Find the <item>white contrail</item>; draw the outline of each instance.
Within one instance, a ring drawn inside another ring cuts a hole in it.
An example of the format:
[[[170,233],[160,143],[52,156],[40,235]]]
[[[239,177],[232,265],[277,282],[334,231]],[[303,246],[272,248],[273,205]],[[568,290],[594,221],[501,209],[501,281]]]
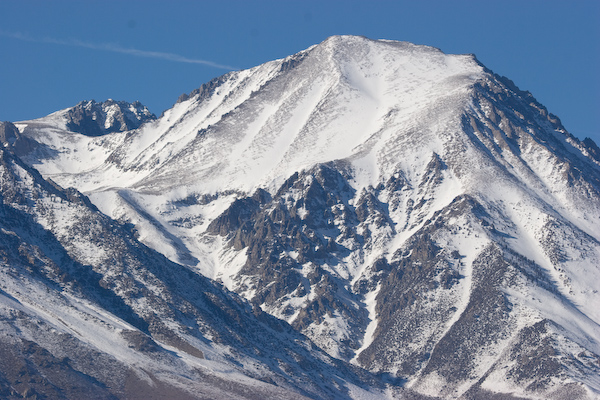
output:
[[[127,48],[116,44],[100,43],[95,43],[87,42],[75,39],[65,40],[47,37],[41,38],[36,38],[20,33],[13,33],[0,31],[0,35],[23,41],[39,43],[45,43],[85,48],[89,49],[106,51],[130,55],[140,57],[161,59],[176,62],[194,64],[199,64],[221,69],[230,70],[237,70],[238,68],[231,66],[221,64],[206,60],[190,58],[176,54],[163,52],[149,51],[141,50],[133,48]]]

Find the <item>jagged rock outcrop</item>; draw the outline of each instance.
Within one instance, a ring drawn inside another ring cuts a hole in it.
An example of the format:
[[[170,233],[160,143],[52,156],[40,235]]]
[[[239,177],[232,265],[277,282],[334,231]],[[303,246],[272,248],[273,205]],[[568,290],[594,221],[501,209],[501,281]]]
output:
[[[156,119],[155,115],[139,102],[130,103],[122,101],[115,101],[110,99],[106,101],[98,103],[93,100],[89,101],[83,101],[66,111],[65,115],[66,121],[66,127],[71,131],[83,134],[87,136],[101,136],[108,133],[128,131],[137,128],[142,124]]]

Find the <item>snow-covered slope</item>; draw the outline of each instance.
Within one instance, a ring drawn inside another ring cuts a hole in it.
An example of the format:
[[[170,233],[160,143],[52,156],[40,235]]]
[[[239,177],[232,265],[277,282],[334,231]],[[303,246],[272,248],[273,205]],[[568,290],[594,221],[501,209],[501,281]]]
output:
[[[27,162],[64,187],[72,186],[89,195],[93,203],[108,216],[136,225],[140,240],[171,259],[222,283],[305,334],[333,356],[405,380],[405,385],[423,394],[442,397],[479,396],[495,391],[527,397],[599,396],[600,348],[600,161],[596,144],[572,137],[553,116],[528,93],[482,66],[473,55],[447,55],[436,49],[403,42],[375,41],[360,37],[333,37],[293,56],[222,76],[183,97],[157,120],[144,123],[138,129],[95,137],[48,128],[47,119],[20,122],[15,147]]]
[[[283,60],[274,61],[246,71],[232,72],[206,85],[205,89],[177,104],[156,122],[147,124],[124,139],[118,134],[114,139],[122,144],[103,168],[92,173],[73,178],[89,192],[107,186],[134,186],[145,192],[161,192],[165,189],[195,183],[190,190],[216,191],[239,190],[250,192],[255,188],[280,183],[295,172],[314,164],[347,157],[364,158],[365,183],[375,183],[388,164],[381,153],[389,142],[396,142],[397,126],[407,133],[431,125],[425,114],[435,112],[455,115],[467,99],[466,90],[484,71],[472,56],[448,56],[435,49],[396,42],[372,42],[361,38],[333,37],[321,44]],[[102,181],[102,175],[111,168],[113,184]],[[398,149],[387,149],[394,152],[390,162],[395,165]],[[79,165],[74,167],[70,173],[80,173]],[[184,176],[178,173],[184,168],[189,172]],[[420,140],[424,142],[434,137],[423,136]]]
[[[98,211],[85,196],[73,189],[65,190],[43,179],[37,171],[27,166],[16,156],[10,143],[3,141],[0,158],[0,398],[116,398],[137,399],[160,398],[194,399],[303,398],[348,398],[367,395],[384,396],[384,387],[367,373],[331,358],[284,322],[272,317],[204,277],[168,260],[160,254],[138,242],[132,226],[114,221]],[[17,130],[12,124],[2,123],[0,129],[3,133]]]

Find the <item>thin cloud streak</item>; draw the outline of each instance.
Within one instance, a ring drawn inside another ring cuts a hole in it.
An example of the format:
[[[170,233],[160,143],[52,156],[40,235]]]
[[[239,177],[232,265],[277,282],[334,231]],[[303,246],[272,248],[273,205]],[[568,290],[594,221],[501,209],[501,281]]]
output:
[[[190,58],[172,53],[140,50],[133,48],[127,48],[116,44],[100,43],[94,43],[77,40],[78,39],[65,40],[47,37],[41,38],[36,38],[25,35],[21,33],[12,33],[0,31],[0,35],[18,40],[37,43],[44,43],[83,48],[95,50],[105,51],[123,54],[139,57],[160,59],[174,62],[204,65],[220,69],[229,70],[237,70],[240,68],[221,64],[206,60]]]

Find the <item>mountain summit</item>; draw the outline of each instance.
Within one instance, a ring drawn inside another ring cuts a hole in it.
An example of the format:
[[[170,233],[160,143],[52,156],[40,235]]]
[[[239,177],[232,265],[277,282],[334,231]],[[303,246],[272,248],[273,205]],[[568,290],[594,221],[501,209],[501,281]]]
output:
[[[20,158],[56,183],[82,191],[101,212],[121,222],[135,225],[138,240],[179,265],[220,283],[262,311],[283,320],[335,358],[389,378],[384,383],[418,395],[445,398],[488,398],[495,393],[528,398],[594,398],[600,394],[600,290],[600,164],[595,143],[576,139],[531,95],[483,66],[473,55],[448,55],[430,46],[338,35],[297,54],[247,70],[228,73],[183,96],[158,119],[145,122],[136,129],[95,136],[47,127],[50,117],[16,123],[15,130],[32,145],[21,147]]]

